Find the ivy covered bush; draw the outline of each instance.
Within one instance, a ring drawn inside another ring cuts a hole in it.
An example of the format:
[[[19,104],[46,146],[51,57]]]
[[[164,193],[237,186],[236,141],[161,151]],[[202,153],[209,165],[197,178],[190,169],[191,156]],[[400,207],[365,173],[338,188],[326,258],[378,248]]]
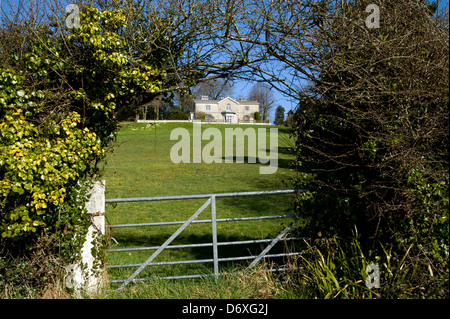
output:
[[[19,77],[15,77],[4,69],[0,75],[0,85],[4,90],[1,95],[7,95],[2,100],[4,114],[0,126],[0,162],[2,177],[0,184],[2,200],[0,206],[2,211],[0,226],[1,237],[17,240],[31,239],[37,235],[36,230],[41,227],[48,228],[56,224],[56,214],[64,203],[67,195],[67,187],[76,183],[88,168],[86,164],[103,155],[99,140],[96,135],[87,128],[82,129],[77,127],[80,121],[80,115],[75,112],[70,113],[57,121],[52,120],[39,127],[30,119],[38,104],[32,100],[34,96],[38,99],[39,93],[17,90],[23,81]],[[7,80],[12,77],[18,79],[17,85],[8,86]],[[26,105],[25,111],[17,107],[18,99],[22,105]]]
[[[161,88],[165,74],[154,67],[151,60],[142,60],[128,47],[126,38],[121,35],[128,22],[121,10],[102,11],[91,7],[84,7],[81,13],[80,28],[64,29],[58,34],[49,33],[44,26],[36,26],[25,34],[22,51],[16,46],[5,48],[11,51],[10,59],[0,66],[0,294],[8,287],[15,287],[23,295],[19,286],[36,287],[32,290],[36,295],[45,284],[57,282],[56,277],[64,275],[65,265],[72,264],[80,258],[80,253],[90,221],[85,209],[85,203],[88,199],[88,189],[99,175],[97,164],[101,161],[117,130],[116,108],[125,107],[135,93],[156,94]],[[34,255],[43,248],[48,262],[33,262]],[[32,265],[21,275],[12,268],[14,264]]]

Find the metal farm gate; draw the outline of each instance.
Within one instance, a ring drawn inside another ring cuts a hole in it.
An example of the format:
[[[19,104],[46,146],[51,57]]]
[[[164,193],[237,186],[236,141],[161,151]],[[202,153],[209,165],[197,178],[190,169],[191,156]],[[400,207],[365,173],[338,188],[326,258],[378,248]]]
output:
[[[127,268],[132,267],[137,268],[132,275],[125,279],[110,280],[111,283],[123,283],[117,290],[121,290],[131,282],[147,280],[151,278],[136,278],[147,266],[204,263],[213,263],[215,273],[211,274],[159,277],[162,279],[172,279],[195,278],[206,276],[215,276],[216,280],[220,274],[218,263],[228,261],[253,260],[247,268],[248,269],[253,268],[263,257],[281,257],[301,254],[300,252],[296,252],[273,254],[268,253],[278,242],[300,240],[304,238],[283,238],[295,224],[299,220],[294,214],[230,218],[216,219],[216,198],[248,196],[271,195],[291,194],[303,191],[299,190],[287,189],[289,190],[258,191],[248,192],[225,193],[190,195],[147,197],[125,198],[106,199],[104,203],[113,203],[178,200],[197,199],[207,198],[206,202],[189,218],[184,221],[178,221],[147,223],[109,225],[110,229],[125,227],[140,227],[170,225],[181,225],[163,244],[159,246],[115,249],[108,250],[108,253],[132,251],[155,250],[143,264],[132,264],[110,265],[107,268]],[[289,218],[294,220],[278,234],[275,238],[225,242],[217,242],[217,223],[224,222],[231,222],[252,220],[275,219],[281,219],[284,218]],[[198,247],[212,247],[213,251],[213,259],[187,260],[163,262],[152,262],[163,250],[168,249],[196,248]],[[176,245],[170,245],[173,240],[191,224],[197,223],[212,223],[212,242],[208,243],[204,243]],[[224,258],[218,258],[218,250],[219,246],[254,244],[259,244],[268,243],[258,256],[244,256]],[[195,220],[208,206],[211,206],[211,219]],[[271,271],[279,271],[283,269],[275,269]]]

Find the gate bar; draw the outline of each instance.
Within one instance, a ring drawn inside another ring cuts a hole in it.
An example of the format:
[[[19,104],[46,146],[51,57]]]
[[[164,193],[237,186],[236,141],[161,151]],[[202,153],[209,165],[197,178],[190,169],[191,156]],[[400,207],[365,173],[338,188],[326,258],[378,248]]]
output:
[[[183,279],[187,279],[204,278],[214,276],[214,274],[201,274],[197,275],[190,275],[176,276],[158,277],[140,278],[133,280],[136,282],[151,280],[170,280]],[[264,270],[264,272],[273,272],[284,271],[287,269],[283,268],[275,268],[277,269],[272,269]],[[235,275],[240,273],[238,272],[229,272],[227,273],[219,273],[220,276],[229,275]],[[114,283],[120,283],[126,281],[123,279],[119,279],[117,280],[112,280],[109,282]]]
[[[280,215],[262,216],[248,217],[234,218],[230,218],[216,219],[217,222],[245,221],[253,220],[274,219],[291,218],[296,216],[293,214],[289,214],[285,215]],[[110,225],[106,227],[113,228],[136,227],[156,226],[171,225],[180,225],[184,223],[184,221],[174,221],[172,222],[162,222],[146,223],[126,224],[122,224]],[[204,220],[194,220],[191,224],[202,223],[210,223],[213,221],[210,219],[206,219]]]
[[[216,208],[215,195],[211,196],[211,210],[212,230],[212,237],[213,249],[214,269],[215,280],[217,284],[217,282],[219,277],[218,260],[217,232],[216,213]]]
[[[273,239],[258,239],[254,240],[235,241],[225,242],[218,242],[217,245],[220,246],[226,246],[246,244],[271,243]],[[149,247],[141,247],[125,248],[111,249],[107,251],[109,253],[119,252],[136,251],[156,250],[161,246],[151,246]],[[195,248],[208,247],[213,246],[213,243],[200,243],[198,244],[192,244],[170,245],[165,248],[167,249]],[[288,238],[283,238],[279,241],[287,241],[304,240],[311,239],[308,237],[303,237],[295,238],[292,237]]]
[[[246,269],[246,270],[250,269],[256,265],[262,258],[266,256],[269,250],[278,243],[285,234],[296,224],[299,219],[298,217],[293,221],[281,232],[279,234],[260,254]]]
[[[208,263],[213,263],[216,261],[210,258],[211,259],[206,259],[186,260],[178,261],[158,262],[150,263],[146,266],[153,266],[172,265],[185,264]],[[231,261],[239,261],[246,260],[255,259],[259,256],[239,256],[237,257],[226,257],[217,259],[218,262]],[[302,255],[302,252],[295,252],[291,253],[268,254],[263,257],[271,258],[284,257]],[[128,268],[139,267],[144,264],[126,264],[122,265],[111,265],[106,267],[110,269],[117,268]]]
[[[292,193],[305,192],[306,190],[302,189],[298,190],[292,189],[288,189],[286,190],[258,191],[244,192],[223,193],[207,194],[182,195],[172,196],[165,196],[145,197],[123,198],[119,198],[105,199],[105,203],[133,202],[150,201],[180,200],[187,199],[194,199],[211,198],[211,196],[220,197],[233,197],[248,196],[265,195],[288,194]]]

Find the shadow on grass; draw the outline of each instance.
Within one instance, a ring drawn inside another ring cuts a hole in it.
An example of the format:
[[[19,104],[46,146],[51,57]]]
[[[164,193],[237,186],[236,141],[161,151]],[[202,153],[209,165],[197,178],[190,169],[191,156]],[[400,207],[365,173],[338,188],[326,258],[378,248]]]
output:
[[[276,166],[280,169],[294,169],[295,167],[294,160],[290,158],[280,158],[280,156],[277,156],[277,164]],[[270,163],[270,159],[266,164],[262,164],[262,160],[258,156],[256,157],[242,156],[241,162],[251,165],[257,165],[268,166]],[[278,154],[284,154],[288,156],[292,155],[292,150],[288,147],[278,147]],[[227,161],[233,163],[237,163],[237,156],[222,156],[221,160],[223,164]],[[272,156],[272,155],[269,151],[268,154]]]

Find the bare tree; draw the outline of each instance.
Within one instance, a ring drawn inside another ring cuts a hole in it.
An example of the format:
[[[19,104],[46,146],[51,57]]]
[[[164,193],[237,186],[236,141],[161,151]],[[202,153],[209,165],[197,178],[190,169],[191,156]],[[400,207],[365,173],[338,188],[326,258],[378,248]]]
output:
[[[205,95],[211,99],[216,100],[221,97],[230,96],[233,94],[233,88],[232,83],[229,79],[219,78],[218,79],[214,79],[200,82],[192,91],[195,98],[200,98]]]
[[[269,120],[270,114],[273,108],[274,101],[274,97],[273,93],[270,88],[270,86],[264,83],[256,82],[252,87],[249,93],[248,99],[258,101],[261,115],[263,121]]]

